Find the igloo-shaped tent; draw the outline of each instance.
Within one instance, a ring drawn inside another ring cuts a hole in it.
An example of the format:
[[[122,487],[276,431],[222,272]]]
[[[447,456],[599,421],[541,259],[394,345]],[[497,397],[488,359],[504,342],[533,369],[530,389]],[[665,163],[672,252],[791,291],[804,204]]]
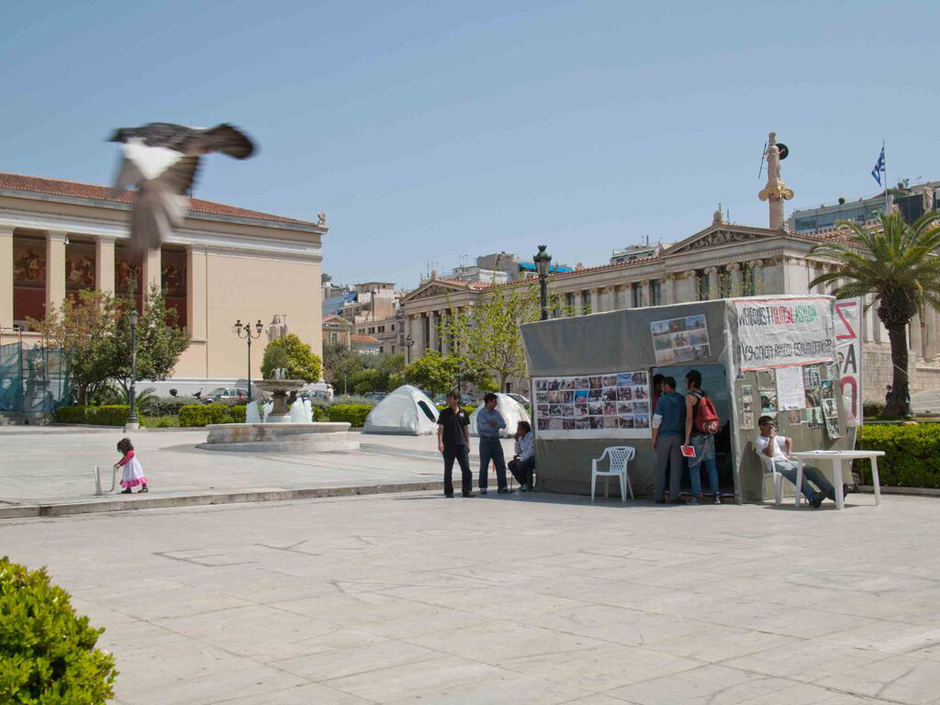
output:
[[[525,421],[531,424],[531,420],[529,415],[524,407],[511,397],[505,394],[497,393],[497,404],[496,408],[502,416],[506,423],[506,428],[500,431],[500,436],[505,438],[514,436],[518,422]],[[484,406],[482,402],[475,411],[471,414],[470,421],[470,425],[471,435],[475,436],[479,435],[477,428],[477,419],[480,409]]]
[[[418,389],[409,385],[404,385],[393,391],[369,412],[364,425],[362,433],[406,435],[427,435],[436,433],[437,429],[438,410],[431,400]]]

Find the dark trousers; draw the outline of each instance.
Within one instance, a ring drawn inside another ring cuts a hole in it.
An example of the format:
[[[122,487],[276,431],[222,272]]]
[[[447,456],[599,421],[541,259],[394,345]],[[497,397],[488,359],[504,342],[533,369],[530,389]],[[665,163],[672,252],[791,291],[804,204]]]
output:
[[[468,448],[466,445],[459,445],[449,446],[445,445],[443,454],[444,460],[444,489],[445,495],[453,495],[454,491],[452,476],[453,467],[455,460],[459,464],[462,476],[462,490],[464,494],[469,494],[472,489],[472,472],[470,468]]]
[[[488,483],[488,469],[490,462],[495,462],[496,466],[497,481],[499,489],[507,488],[506,466],[503,449],[498,437],[496,438],[481,436],[479,448],[480,456],[480,466],[479,485],[480,489],[487,489]]]
[[[520,485],[532,486],[532,477],[535,466],[535,457],[533,456],[523,461],[518,459],[511,460],[508,464],[509,469],[516,480]]]
[[[669,479],[669,493],[671,501],[678,501],[681,487],[681,481],[683,470],[683,457],[681,453],[682,437],[677,434],[660,434],[657,439],[656,452],[656,463],[654,481],[654,499],[660,501],[664,499],[667,475]]]

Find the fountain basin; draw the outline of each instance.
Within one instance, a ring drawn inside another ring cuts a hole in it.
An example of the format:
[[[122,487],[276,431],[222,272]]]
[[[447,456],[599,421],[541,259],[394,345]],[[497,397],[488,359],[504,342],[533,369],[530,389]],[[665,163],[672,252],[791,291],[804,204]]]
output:
[[[302,380],[270,379],[255,382],[254,386],[264,393],[271,394],[273,407],[265,419],[265,423],[269,424],[276,423],[291,423],[289,407],[295,401],[297,392],[307,384]]]
[[[260,423],[220,424],[206,426],[208,434],[206,443],[197,444],[198,448],[217,451],[281,453],[338,452],[358,450],[360,446],[359,433],[349,433],[350,424],[346,422],[316,422],[312,423]]]

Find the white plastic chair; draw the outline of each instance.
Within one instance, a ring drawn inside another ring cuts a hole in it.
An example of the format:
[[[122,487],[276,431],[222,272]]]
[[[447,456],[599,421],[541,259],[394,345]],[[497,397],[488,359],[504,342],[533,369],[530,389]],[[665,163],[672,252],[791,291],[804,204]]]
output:
[[[780,473],[776,471],[772,458],[754,448],[761,461],[764,475],[771,474],[773,475],[775,497],[775,505],[782,505],[782,493],[784,477]]]
[[[635,458],[635,448],[626,446],[606,447],[601,457],[592,460],[591,498],[593,503],[595,496],[596,480],[598,476],[605,477],[605,499],[609,495],[609,477],[619,477],[622,502],[626,502],[626,493],[628,487],[631,500],[634,496],[628,473],[628,463]],[[605,457],[609,458],[609,472],[598,471],[598,465]]]

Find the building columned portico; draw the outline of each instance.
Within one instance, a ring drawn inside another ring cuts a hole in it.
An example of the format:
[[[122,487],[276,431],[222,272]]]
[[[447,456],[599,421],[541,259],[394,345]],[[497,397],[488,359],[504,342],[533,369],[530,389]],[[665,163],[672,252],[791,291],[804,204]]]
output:
[[[653,256],[549,276],[548,294],[560,303],[562,313],[582,314],[740,296],[824,293],[819,287],[811,290],[809,284],[814,278],[835,265],[810,254],[814,245],[839,234],[795,234],[782,229],[770,229],[725,223],[717,212],[711,226],[679,242],[662,248]],[[414,342],[410,359],[420,358],[428,349],[446,350],[434,332],[451,307],[470,310],[482,296],[499,295],[515,286],[537,286],[533,279],[492,286],[432,278],[402,299],[401,310]],[[891,382],[890,349],[886,330],[871,307],[864,315],[863,330],[864,399],[883,401],[885,385]],[[912,391],[938,386],[940,379],[938,363],[940,326],[937,313],[929,310],[924,321],[915,317],[910,329]]]
[[[28,318],[38,319],[83,289],[125,294],[134,289],[140,306],[141,292],[155,287],[163,291],[191,340],[167,384],[141,386],[178,387],[183,392],[244,379],[248,370],[244,343],[230,331],[236,319],[269,321],[275,314],[288,316],[290,330],[320,353],[322,340],[320,295],[321,239],[328,229],[325,225],[194,199],[185,224],[161,247],[136,260],[129,252],[127,223],[132,195],[114,198],[107,187],[0,173],[0,343],[38,342],[38,334],[29,330]],[[261,354],[252,355],[252,377],[260,376]]]

